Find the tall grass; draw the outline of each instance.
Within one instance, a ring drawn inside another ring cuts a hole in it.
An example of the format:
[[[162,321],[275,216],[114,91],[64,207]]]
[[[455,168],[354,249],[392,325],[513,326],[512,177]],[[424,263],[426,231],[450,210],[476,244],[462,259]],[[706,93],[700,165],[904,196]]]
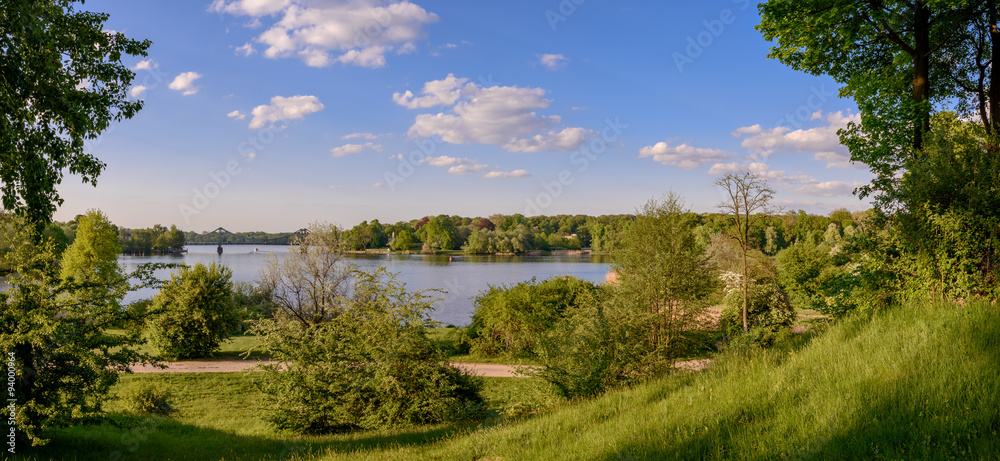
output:
[[[35,459],[574,459],[997,459],[1000,449],[1000,309],[986,304],[953,305],[913,304],[884,312],[870,319],[845,319],[813,337],[799,336],[775,349],[730,351],[720,356],[709,370],[696,374],[682,373],[572,405],[557,405],[557,409],[541,416],[511,419],[497,418],[477,424],[439,426],[307,438],[276,432],[253,410],[260,395],[249,374],[164,374],[127,377],[123,385],[151,381],[168,386],[176,397],[177,415],[170,418],[118,415],[126,430],[108,425],[74,428],[54,433],[51,445],[35,450]],[[541,381],[506,379],[487,380],[493,406],[521,416],[553,404]]]
[[[775,350],[731,352],[720,357],[712,369],[699,375],[676,376],[612,394],[528,421],[476,430],[427,446],[324,454],[325,458],[411,459],[430,458],[473,459],[982,459],[996,459],[1000,454],[1000,309],[981,303],[968,305],[916,304],[897,308],[868,319],[846,319],[810,341],[800,339]]]

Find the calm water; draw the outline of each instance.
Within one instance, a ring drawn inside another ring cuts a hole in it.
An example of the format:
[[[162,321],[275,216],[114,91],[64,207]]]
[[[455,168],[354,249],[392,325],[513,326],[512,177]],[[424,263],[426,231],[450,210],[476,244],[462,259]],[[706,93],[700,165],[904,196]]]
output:
[[[513,284],[536,277],[542,279],[555,275],[567,274],[595,282],[603,282],[609,269],[609,258],[599,256],[454,256],[450,262],[448,256],[411,255],[350,255],[350,259],[361,269],[371,269],[383,265],[398,273],[399,279],[406,283],[408,289],[444,289],[447,293],[440,293],[431,316],[434,320],[457,325],[468,325],[473,308],[472,299],[490,285]],[[258,276],[259,270],[269,254],[283,257],[292,246],[245,245],[225,245],[222,256],[217,255],[216,246],[200,245],[188,245],[188,254],[144,257],[122,256],[119,260],[127,270],[135,269],[139,264],[155,262],[188,264],[220,262],[232,269],[234,280],[254,282]],[[125,300],[129,301],[151,297],[156,293],[150,289],[132,293]],[[170,271],[166,270],[156,273],[161,279],[168,278]]]

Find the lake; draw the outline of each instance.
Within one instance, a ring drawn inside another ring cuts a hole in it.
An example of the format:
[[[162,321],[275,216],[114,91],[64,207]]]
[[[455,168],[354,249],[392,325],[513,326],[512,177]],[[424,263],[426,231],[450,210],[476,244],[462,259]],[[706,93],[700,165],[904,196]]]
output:
[[[604,256],[476,256],[468,255],[452,256],[450,262],[448,256],[421,255],[376,255],[350,254],[347,258],[362,269],[372,269],[384,264],[390,271],[399,273],[398,277],[410,290],[442,289],[447,292],[437,294],[440,300],[435,303],[435,309],[430,315],[432,319],[448,324],[463,326],[470,323],[474,297],[492,285],[507,285],[529,280],[534,276],[540,280],[553,275],[570,275],[594,282],[603,282],[609,270],[610,257]],[[191,265],[198,263],[222,262],[233,271],[233,280],[253,282],[258,278],[259,270],[270,254],[282,258],[292,246],[256,245],[223,245],[224,253],[219,256],[214,245],[189,245],[187,254],[156,256],[121,256],[120,263],[128,270],[134,270],[138,265],[146,263],[177,263]],[[152,297],[156,290],[148,289],[132,293],[126,298],[126,302]],[[157,271],[157,276],[162,279],[169,278],[170,270]]]

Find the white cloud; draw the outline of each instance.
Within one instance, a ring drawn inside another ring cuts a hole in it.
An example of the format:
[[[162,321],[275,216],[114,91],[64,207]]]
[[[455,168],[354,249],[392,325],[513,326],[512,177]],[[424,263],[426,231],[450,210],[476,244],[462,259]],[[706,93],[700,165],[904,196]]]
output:
[[[300,57],[308,66],[325,67],[337,62],[371,68],[381,67],[386,64],[385,55],[394,50],[405,54],[415,50],[413,42],[425,39],[427,25],[439,21],[438,16],[407,0],[214,0],[208,11],[250,17],[270,24],[253,40],[265,47],[263,55],[269,58]]]
[[[413,109],[446,106],[446,112],[418,115],[408,131],[409,136],[415,138],[427,138],[437,135],[445,142],[453,144],[479,143],[499,146],[510,152],[535,152],[545,150],[569,151],[577,149],[595,133],[574,127],[558,127],[563,120],[557,115],[538,115],[538,111],[548,108],[552,101],[544,98],[546,90],[539,88],[508,86],[497,86],[485,87],[450,74],[443,80],[427,82],[419,96],[410,92],[393,94],[393,99],[399,105]]]
[[[739,128],[732,133],[736,137],[743,138],[742,147],[766,157],[776,152],[803,153],[813,153],[815,159],[826,162],[828,168],[847,168],[851,166],[849,152],[840,142],[837,131],[846,127],[849,122],[860,123],[860,115],[846,115],[842,112],[830,113],[825,116],[819,111],[811,115],[811,120],[823,120],[826,125],[805,129],[795,129],[781,126],[769,129],[765,129],[759,125]]]
[[[150,59],[142,60],[137,63],[133,66],[132,70],[136,71],[147,70],[152,70],[157,68],[158,64],[154,61]]]
[[[570,61],[568,58],[561,54],[539,54],[537,56],[541,65],[550,70],[557,70],[567,65]]]
[[[333,157],[341,157],[362,152],[366,150],[372,150],[382,152],[383,146],[369,142],[364,144],[349,144],[331,149],[331,153]]]
[[[667,165],[675,166],[684,169],[693,169],[701,167],[706,164],[722,162],[730,158],[730,154],[722,150],[706,148],[696,148],[687,143],[676,146],[671,146],[664,142],[660,142],[652,146],[644,147],[639,150],[639,158],[651,157],[655,161]]]
[[[194,82],[202,76],[195,72],[185,72],[178,75],[168,86],[171,90],[181,91],[184,96],[192,95],[197,93],[200,87],[194,86]]]
[[[794,190],[798,194],[827,197],[840,196],[846,196],[853,195],[853,191],[857,188],[862,186],[863,184],[859,182],[854,182],[850,183],[839,181],[830,181],[826,182],[820,182],[813,184],[804,185]]]
[[[284,120],[300,119],[309,114],[320,111],[325,107],[316,96],[306,95],[295,95],[297,96],[287,97],[276,96],[272,98],[269,105],[260,105],[253,109],[252,113],[253,117],[249,125],[249,129],[257,129],[263,127],[266,123]]]
[[[341,137],[342,140],[358,139],[373,140],[377,139],[380,136],[375,134],[366,132],[364,133],[354,133],[346,135]]]
[[[476,160],[467,158],[458,158],[446,156],[440,156],[436,157],[426,157],[420,162],[433,166],[440,167],[458,165],[474,164],[478,163]]]
[[[134,98],[140,98],[144,92],[148,90],[147,86],[141,85],[136,85],[129,89],[129,95]]]
[[[482,171],[490,169],[490,166],[485,164],[464,164],[460,165],[453,166],[448,169],[448,174],[459,175],[463,175]]]
[[[494,179],[498,178],[503,179],[514,178],[529,177],[532,175],[527,171],[522,169],[518,169],[510,172],[498,171],[494,171],[490,172],[482,177],[489,179]]]
[[[456,78],[453,74],[449,73],[445,79],[432,81],[425,83],[422,92],[423,96],[417,97],[409,90],[404,93],[393,93],[393,101],[400,105],[410,109],[427,108],[443,105],[450,105],[455,103],[462,95],[462,87],[468,82],[468,78]]]
[[[821,182],[815,178],[803,173],[789,174],[783,170],[772,170],[770,165],[760,162],[754,162],[748,164],[733,162],[731,163],[717,163],[710,168],[709,173],[713,175],[733,173],[752,172],[775,184],[793,188],[795,194],[826,197],[843,196],[849,196],[853,194],[853,190],[863,184],[859,182],[848,183],[840,181]]]
[[[240,55],[248,57],[258,52],[250,43],[245,43],[244,45],[235,48],[236,55]]]
[[[238,110],[235,110],[227,114],[227,117],[236,119],[237,120],[243,120],[247,116]]]

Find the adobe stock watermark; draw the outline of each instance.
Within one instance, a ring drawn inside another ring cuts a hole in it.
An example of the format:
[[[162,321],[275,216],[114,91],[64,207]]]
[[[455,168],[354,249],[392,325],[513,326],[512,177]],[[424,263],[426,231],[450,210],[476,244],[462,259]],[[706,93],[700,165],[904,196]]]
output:
[[[593,161],[597,160],[598,156],[606,152],[612,143],[620,139],[628,125],[621,123],[620,118],[616,116],[613,120],[609,118],[605,119],[606,127],[601,131],[601,135],[584,144],[570,155],[570,164],[577,166],[575,173],[569,169],[565,169],[559,172],[555,179],[548,181],[542,180],[541,185],[542,191],[532,198],[525,198],[524,216],[541,215],[542,211],[552,205],[576,180],[575,175],[586,171]]]
[[[586,2],[586,0],[560,0],[555,8],[549,9],[545,11],[545,17],[552,31],[556,31],[559,23],[566,22],[570,16],[576,13],[578,7]]]
[[[828,91],[825,84],[818,86],[811,86],[810,93],[805,102],[793,111],[786,114],[775,123],[775,126],[790,126],[796,129],[802,129],[804,124],[815,119],[815,115],[830,100],[838,97],[838,91]]]
[[[159,423],[156,418],[150,417],[146,417],[137,425],[132,427],[125,433],[123,433],[120,440],[125,450],[117,450],[110,453],[109,460],[114,461],[125,459],[127,454],[134,454],[138,449],[141,443],[144,443],[149,437],[153,433],[158,429]]]
[[[383,184],[392,192],[401,184],[414,175],[419,167],[424,164],[424,160],[436,153],[438,144],[445,143],[438,135],[434,137],[414,140],[415,149],[405,155],[401,154],[395,157],[400,160],[395,171],[385,171],[383,175],[384,180]],[[480,76],[477,79],[481,86],[475,88],[475,93],[466,97],[469,101],[466,107],[471,108],[490,99],[482,94],[484,89],[498,85],[493,79],[493,74],[486,77]]]
[[[712,46],[725,31],[726,27],[736,22],[736,14],[731,8],[722,9],[716,19],[702,21],[703,30],[693,36],[688,36],[685,41],[684,52],[676,51],[671,55],[679,73],[683,73],[686,66],[694,63],[696,59],[703,55],[706,50]],[[746,10],[750,5],[750,0],[731,0],[732,3],[737,4],[740,11]]]
[[[208,172],[209,180],[201,187],[192,188],[193,196],[190,202],[178,205],[178,209],[185,223],[189,224],[191,217],[196,216],[209,207],[212,201],[231,185],[234,179],[244,171],[244,165],[253,162],[257,155],[265,150],[276,138],[275,134],[284,130],[287,126],[272,125],[267,128],[263,128],[251,135],[236,147],[241,159],[245,159],[243,164],[236,160],[230,160],[222,170]]]

